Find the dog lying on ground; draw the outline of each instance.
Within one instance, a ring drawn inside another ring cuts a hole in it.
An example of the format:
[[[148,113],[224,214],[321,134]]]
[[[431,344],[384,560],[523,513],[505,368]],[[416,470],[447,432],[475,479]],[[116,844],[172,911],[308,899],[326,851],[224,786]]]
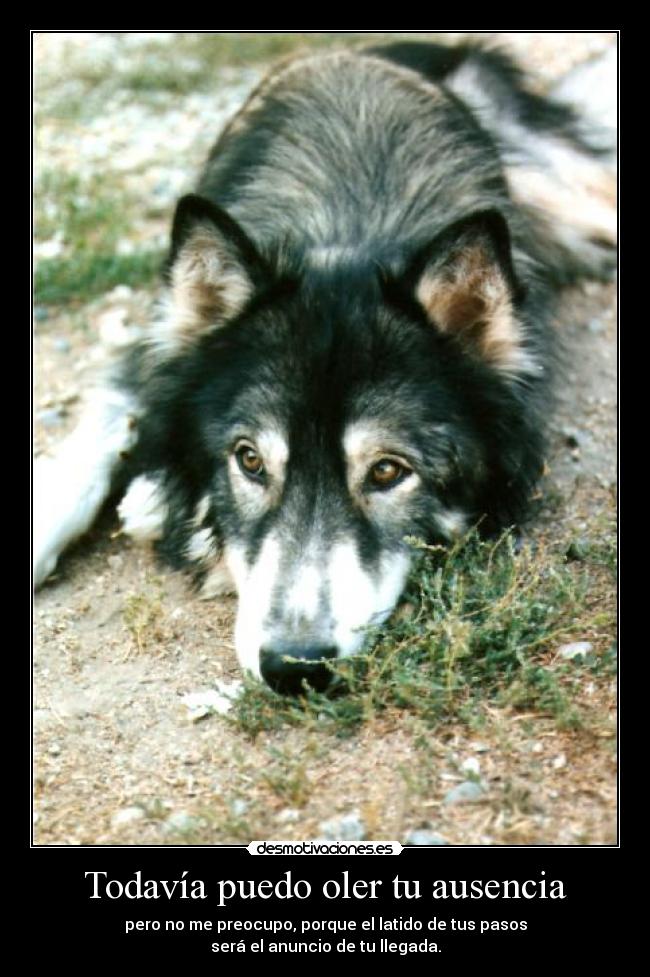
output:
[[[478,521],[487,533],[520,522],[541,471],[555,355],[551,318],[560,287],[587,277],[605,278],[614,267],[614,181],[571,107],[530,92],[518,68],[502,53],[468,45],[456,48],[405,42],[380,48],[311,55],[282,63],[260,84],[217,140],[194,192],[179,201],[174,218],[161,314],[115,367],[107,383],[91,398],[79,426],[53,458],[38,459],[35,475],[35,585],[51,575],[65,546],[87,529],[111,492],[124,493],[119,509],[126,533],[153,540],[167,562],[193,573],[208,596],[234,585],[239,597],[235,644],[242,667],[281,692],[297,692],[304,680],[321,690],[331,678],[327,661],[359,651],[367,628],[387,618],[401,594],[410,567],[407,535],[447,543]]]

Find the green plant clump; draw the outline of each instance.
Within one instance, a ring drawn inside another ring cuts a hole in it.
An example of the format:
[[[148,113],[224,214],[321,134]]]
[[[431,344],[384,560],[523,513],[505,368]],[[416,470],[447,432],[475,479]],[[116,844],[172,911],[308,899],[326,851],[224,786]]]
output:
[[[430,547],[413,538],[408,541],[417,553],[403,605],[384,626],[376,630],[368,652],[332,664],[340,684],[339,692],[317,693],[306,688],[303,696],[294,699],[278,697],[256,682],[249,682],[234,711],[234,722],[251,735],[289,723],[334,723],[340,735],[349,732],[381,712],[391,709],[408,710],[431,725],[472,715],[473,706],[491,697],[501,704],[553,715],[561,726],[574,727],[580,719],[572,705],[567,667],[544,664],[544,654],[576,628],[585,627],[585,598],[588,588],[588,572],[558,556],[527,546],[517,553],[512,535],[507,533],[496,541],[482,541],[474,531],[452,548]]]

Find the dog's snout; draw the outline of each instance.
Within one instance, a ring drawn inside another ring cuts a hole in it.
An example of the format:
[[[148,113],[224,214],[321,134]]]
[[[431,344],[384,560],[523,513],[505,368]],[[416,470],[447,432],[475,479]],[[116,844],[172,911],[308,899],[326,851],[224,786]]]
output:
[[[311,645],[307,646],[281,642],[262,648],[260,654],[260,671],[263,678],[274,691],[283,694],[299,694],[303,689],[303,681],[317,691],[323,691],[328,685],[333,675],[325,663],[337,657],[337,648],[329,646]]]

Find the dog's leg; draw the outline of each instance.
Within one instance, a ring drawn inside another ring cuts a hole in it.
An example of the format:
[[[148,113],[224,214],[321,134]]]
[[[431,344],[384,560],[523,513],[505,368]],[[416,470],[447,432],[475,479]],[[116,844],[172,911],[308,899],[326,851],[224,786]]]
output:
[[[52,457],[44,456],[37,459],[34,468],[34,586],[38,586],[52,573],[63,550],[90,527],[111,490],[114,479],[128,451],[136,444],[138,407],[134,397],[109,387],[96,392],[89,401],[77,428],[62,444]]]

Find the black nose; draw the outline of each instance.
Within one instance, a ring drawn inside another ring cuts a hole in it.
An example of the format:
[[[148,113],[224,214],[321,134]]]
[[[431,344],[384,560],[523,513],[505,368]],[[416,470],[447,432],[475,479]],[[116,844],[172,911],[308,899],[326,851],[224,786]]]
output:
[[[289,642],[278,642],[273,645],[262,648],[260,654],[260,669],[262,677],[273,690],[282,694],[297,694],[303,691],[303,680],[317,691],[324,691],[333,675],[324,662],[337,658],[336,647],[295,645]]]

